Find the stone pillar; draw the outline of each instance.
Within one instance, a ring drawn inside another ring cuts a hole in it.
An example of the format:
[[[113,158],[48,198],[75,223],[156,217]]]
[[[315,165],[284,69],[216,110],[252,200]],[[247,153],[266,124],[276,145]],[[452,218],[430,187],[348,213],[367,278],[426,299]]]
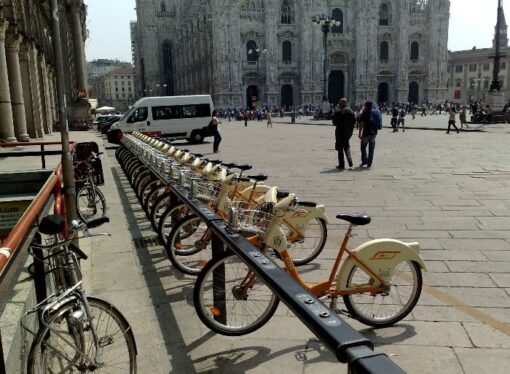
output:
[[[56,104],[55,89],[54,81],[55,79],[54,69],[50,67],[48,70],[48,79],[49,91],[50,99],[51,115],[52,123],[58,119]]]
[[[29,43],[28,47],[29,53],[29,62],[30,84],[30,90],[32,101],[32,108],[34,120],[34,124],[37,138],[41,138],[44,136],[43,127],[43,111],[41,101],[42,92],[40,82],[40,76],[38,64],[38,53],[34,43]]]
[[[82,7],[82,0],[69,0],[69,2],[71,13],[71,31],[73,43],[74,62],[75,66],[76,88],[79,89],[87,89],[87,80],[86,73],[84,49],[82,27],[80,14]]]
[[[9,24],[7,20],[0,18],[0,139],[10,142],[16,141],[14,129],[14,125],[9,84],[9,79],[7,66],[5,45],[6,35],[6,31]]]
[[[6,44],[7,62],[12,109],[15,135],[19,141],[26,142],[30,140],[27,130],[23,92],[21,73],[19,56],[20,46],[23,38],[20,34],[12,33],[7,36]]]
[[[30,73],[30,57],[29,52],[28,45],[25,41],[21,46],[19,55],[21,74],[23,93],[23,98],[25,111],[26,125],[28,134],[32,138],[37,138],[35,127],[33,105],[31,92]]]
[[[43,121],[43,127],[45,134],[51,134],[52,130],[52,122],[50,113],[51,109],[49,102],[48,75],[47,77],[46,62],[44,53],[40,52],[38,56],[38,63],[40,71],[40,75],[41,81],[40,80],[41,94],[42,113]]]

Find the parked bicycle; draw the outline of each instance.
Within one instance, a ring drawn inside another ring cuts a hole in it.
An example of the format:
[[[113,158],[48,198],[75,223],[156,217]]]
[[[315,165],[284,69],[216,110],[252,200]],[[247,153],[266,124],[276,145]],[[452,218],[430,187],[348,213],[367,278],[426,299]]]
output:
[[[43,257],[34,256],[34,261],[43,261],[46,273],[51,275],[55,292],[26,313],[22,320],[22,326],[35,336],[28,355],[27,373],[32,374],[41,373],[136,373],[136,357],[137,353],[134,336],[131,327],[121,312],[110,303],[102,299],[87,295],[82,286],[82,276],[78,261],[87,259],[87,255],[70,240],[81,229],[85,236],[94,236],[88,229],[109,221],[106,216],[85,224],[76,220],[70,224],[68,238],[60,239],[59,234],[64,230],[65,222],[61,216],[49,215],[42,219],[39,225],[39,233],[50,236],[47,244],[32,243],[30,250],[31,255],[36,248],[43,251]],[[27,324],[27,317],[37,313],[39,316],[40,326],[38,331],[32,331]]]
[[[352,317],[367,325],[379,327],[390,326],[406,317],[415,306],[420,296],[422,287],[422,277],[421,270],[426,268],[419,254],[419,243],[406,243],[391,239],[379,239],[369,241],[353,249],[348,249],[348,242],[354,227],[368,224],[371,220],[369,216],[363,215],[339,214],[336,218],[350,222],[329,277],[322,282],[315,284],[306,283],[299,275],[287,247],[287,238],[281,227],[282,221],[286,214],[294,208],[295,197],[291,195],[269,208],[254,211],[232,208],[229,220],[230,229],[246,236],[250,235],[249,240],[263,253],[267,253],[271,249],[275,250],[289,274],[303,286],[319,298],[331,299],[331,308],[335,310],[338,297],[342,297],[348,312]],[[226,335],[243,335],[254,331],[263,326],[272,316],[277,308],[279,300],[264,283],[259,280],[254,272],[248,267],[232,251],[226,251],[224,254],[208,262],[197,278],[194,290],[194,303],[197,314],[205,325],[215,332]],[[346,252],[347,256],[341,265],[341,260]]]

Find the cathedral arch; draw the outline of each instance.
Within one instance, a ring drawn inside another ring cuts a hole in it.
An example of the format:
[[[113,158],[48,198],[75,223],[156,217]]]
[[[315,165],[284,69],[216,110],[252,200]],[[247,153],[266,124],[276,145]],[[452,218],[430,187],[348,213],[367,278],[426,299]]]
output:
[[[291,63],[292,61],[292,45],[290,41],[287,40],[282,43],[282,61],[285,63]]]
[[[389,45],[387,41],[382,41],[380,44],[379,53],[379,57],[380,61],[385,62],[387,62],[389,59]]]
[[[332,13],[332,18],[336,21],[340,21],[340,25],[338,26],[333,26],[331,30],[332,33],[343,33],[343,24],[344,26],[343,17],[343,13],[341,9],[337,8],[335,8]]]
[[[418,83],[414,81],[409,83],[409,88],[408,101],[411,103],[419,104],[419,87]]]
[[[384,2],[380,5],[379,10],[379,25],[382,26],[390,26],[391,24],[391,10],[390,5],[388,2]]]
[[[415,41],[411,43],[410,57],[411,61],[417,61],[419,58],[419,43]]]
[[[165,0],[161,0],[160,7],[160,11],[164,13],[167,11]]]
[[[292,0],[282,0],[281,3],[280,11],[281,17],[281,24],[292,24],[294,20],[294,5]]]
[[[294,97],[293,87],[287,84],[282,86],[281,91],[281,105],[287,108],[291,108],[294,104],[293,95]]]
[[[378,98],[377,102],[381,104],[382,103],[387,103],[389,100],[389,86],[387,82],[381,82],[378,87]]]

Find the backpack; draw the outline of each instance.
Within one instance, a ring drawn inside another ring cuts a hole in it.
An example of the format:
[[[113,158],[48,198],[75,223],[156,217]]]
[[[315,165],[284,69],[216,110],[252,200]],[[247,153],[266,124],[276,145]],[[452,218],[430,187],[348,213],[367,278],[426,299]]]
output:
[[[370,113],[370,122],[374,125],[377,130],[381,130],[382,128],[382,119],[381,112],[378,110],[374,108],[373,108]]]

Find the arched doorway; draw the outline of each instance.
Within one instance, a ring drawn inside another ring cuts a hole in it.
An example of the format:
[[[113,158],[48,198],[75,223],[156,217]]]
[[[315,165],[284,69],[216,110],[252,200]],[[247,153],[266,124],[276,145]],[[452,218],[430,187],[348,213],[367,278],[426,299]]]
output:
[[[246,94],[246,106],[251,109],[254,109],[256,106],[258,100],[259,102],[258,93],[258,87],[254,85],[250,85],[247,89]]]
[[[409,88],[408,101],[413,103],[418,104],[419,102],[419,86],[417,82],[412,82],[409,84]]]
[[[328,94],[328,98],[329,102],[333,103],[336,105],[341,98],[345,96],[344,89],[344,82],[345,80],[343,71],[331,71],[329,77]]]
[[[378,89],[378,103],[384,103],[388,102],[389,98],[389,88],[388,83],[384,82],[383,82],[379,84]]]
[[[293,106],[293,87],[290,85],[283,85],[281,89],[281,105],[285,107],[289,107]]]

